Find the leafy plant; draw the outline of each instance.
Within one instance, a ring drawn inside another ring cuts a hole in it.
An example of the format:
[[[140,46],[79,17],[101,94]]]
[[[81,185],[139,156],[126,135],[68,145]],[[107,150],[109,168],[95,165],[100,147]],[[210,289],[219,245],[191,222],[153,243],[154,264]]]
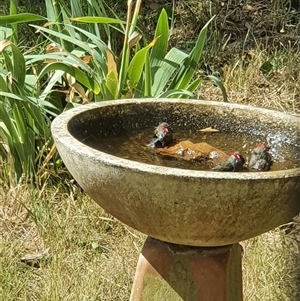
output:
[[[108,18],[104,16],[96,17],[94,12],[93,16],[81,17],[71,17],[71,12],[61,5],[62,16],[64,16],[63,23],[51,22],[53,29],[37,26],[33,26],[50,41],[56,43],[58,51],[51,54],[51,59],[55,58],[57,62],[48,64],[40,73],[40,78],[53,72],[52,79],[58,70],[68,73],[73,77],[74,82],[79,88],[76,92],[81,97],[92,92],[94,101],[136,97],[173,97],[182,98],[193,97],[193,92],[200,86],[202,79],[195,76],[205,44],[208,24],[211,20],[202,28],[194,47],[189,54],[175,48],[168,49],[168,42],[170,35],[168,16],[164,8],[160,14],[153,40],[149,43],[145,42],[141,44],[138,40],[145,41],[141,33],[137,32],[137,23],[141,1],[137,1],[132,15],[133,6],[132,1],[128,1],[128,9],[126,25],[124,29],[124,22],[117,18]],[[112,29],[124,34],[124,41],[121,53],[112,48],[110,34]],[[222,90],[225,102],[227,99],[226,92],[220,80],[214,77],[210,77]],[[102,32],[105,32],[105,40],[101,34],[101,30],[96,30],[99,25],[104,26]],[[105,15],[105,9],[101,7],[97,11]],[[86,26],[92,26],[93,30],[87,30]],[[77,13],[82,13],[82,9],[77,9]],[[39,59],[45,59],[44,54]],[[56,84],[51,81],[52,87]],[[50,86],[46,91],[51,91]],[[85,62],[86,57],[90,58]],[[65,81],[67,86],[70,84]]]
[[[55,154],[49,129],[50,118],[71,107],[93,101],[147,97],[169,97],[186,98],[193,97],[193,92],[199,88],[203,79],[195,76],[203,52],[209,21],[201,30],[193,48],[188,54],[174,47],[169,50],[168,43],[170,37],[169,18],[164,8],[160,13],[153,39],[149,43],[137,27],[142,0],[137,0],[134,7],[132,0],[128,0],[127,21],[122,21],[100,1],[88,0],[84,3],[79,0],[73,0],[68,5],[62,0],[45,0],[47,22],[42,26],[29,24],[36,29],[38,46],[25,53],[12,42],[17,40],[17,23],[46,20],[43,16],[26,13],[17,15],[14,8],[9,16],[1,17],[0,26],[5,26],[7,35],[12,34],[12,41],[3,40],[0,44],[0,142],[0,155],[14,168],[17,181],[24,172],[29,177],[34,178],[38,170],[42,170]],[[221,88],[226,102],[226,91],[218,78],[210,77]],[[113,42],[116,36],[123,39],[123,48]],[[16,8],[17,1],[11,2]]]
[[[0,141],[0,153],[2,158],[11,166],[10,174],[17,181],[24,173],[33,179],[36,173],[38,164],[42,159],[42,156],[51,138],[49,127],[49,120],[46,115],[46,111],[43,104],[39,103],[36,96],[38,88],[36,78],[33,74],[26,74],[26,70],[25,59],[19,48],[9,40],[4,40],[0,42]]]

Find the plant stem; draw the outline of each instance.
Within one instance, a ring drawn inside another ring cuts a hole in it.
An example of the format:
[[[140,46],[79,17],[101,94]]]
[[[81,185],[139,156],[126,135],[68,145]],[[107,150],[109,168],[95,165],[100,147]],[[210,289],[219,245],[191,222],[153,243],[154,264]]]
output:
[[[135,7],[135,10],[134,11],[132,20],[129,32],[129,37],[131,36],[135,29],[139,14],[141,4],[142,0],[137,0]]]
[[[55,19],[58,32],[60,33],[64,32],[63,31],[61,16],[61,9],[59,4],[59,0],[53,0],[53,4],[55,12]],[[60,44],[64,50],[65,49],[66,49],[65,41],[61,38],[60,39]]]
[[[129,47],[128,42],[130,26],[131,16],[132,14],[133,0],[128,0],[127,3],[127,13],[126,26],[124,40],[122,54],[121,60],[120,73],[119,71],[120,76],[118,84],[118,88],[119,94],[123,88],[123,86],[125,83],[126,71],[128,67],[129,61]]]
[[[14,15],[17,14],[18,10],[17,12],[18,4],[18,0],[10,0],[10,15]],[[18,42],[18,25],[16,24],[11,24],[11,27],[13,31],[12,40],[16,45]]]

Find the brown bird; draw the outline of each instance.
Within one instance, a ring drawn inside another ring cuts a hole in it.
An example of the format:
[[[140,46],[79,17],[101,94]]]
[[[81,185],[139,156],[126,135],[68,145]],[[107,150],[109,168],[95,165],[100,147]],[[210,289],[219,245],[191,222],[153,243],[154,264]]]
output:
[[[236,151],[233,153],[225,160],[218,165],[212,168],[213,171],[229,171],[238,172],[242,170],[244,165],[245,161],[243,157],[239,152]]]
[[[261,143],[256,146],[251,152],[251,156],[249,162],[249,167],[250,169],[254,169],[258,171],[268,171],[270,168],[272,162],[272,158],[269,152],[270,148],[266,143]]]
[[[149,145],[149,146],[153,148],[162,147],[166,146],[173,142],[173,135],[172,130],[169,124],[165,122],[162,122],[156,127],[154,131],[154,135]]]

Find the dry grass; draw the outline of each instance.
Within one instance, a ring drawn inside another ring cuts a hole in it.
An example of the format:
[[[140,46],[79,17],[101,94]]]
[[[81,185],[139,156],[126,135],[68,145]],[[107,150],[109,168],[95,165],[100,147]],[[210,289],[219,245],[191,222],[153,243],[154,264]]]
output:
[[[169,0],[169,5],[174,2],[176,22],[174,28],[174,34],[172,40],[174,44],[184,46],[187,42],[191,42],[195,41],[199,31],[212,16],[216,16],[210,27],[208,38],[208,53],[206,58],[212,57],[212,62],[215,55],[221,55],[225,60],[242,51],[260,45],[263,49],[267,49],[271,50],[277,47],[290,43],[295,51],[299,46],[300,14],[300,9],[299,1],[289,0],[284,1],[278,0],[268,1],[254,0],[242,1],[236,0],[222,1],[224,0],[205,1],[191,0],[187,1],[183,0],[173,1]],[[163,3],[168,2],[163,0],[156,0],[156,2]]]
[[[142,241],[143,236],[123,225],[107,214],[98,206],[86,196],[79,193],[69,195],[58,190],[51,189],[44,191],[31,190],[24,186],[7,192],[2,191],[0,203],[1,255],[0,300],[36,300],[40,301],[59,300],[128,300],[138,254]],[[31,261],[26,261],[27,254],[43,253],[46,249],[46,253],[34,262],[35,267],[28,265]]]
[[[278,228],[273,231],[264,234],[255,238],[242,242],[244,249],[243,267],[244,287],[244,301],[259,301],[263,300],[270,301],[295,301],[300,299],[300,267],[299,244],[295,242],[294,237],[285,234],[284,230]]]
[[[300,59],[287,50],[279,51],[274,51],[273,55],[268,55],[259,49],[255,49],[249,51],[242,56],[238,57],[224,65],[221,70],[223,81],[227,91],[229,101],[231,102],[264,107],[294,114],[300,114]],[[222,100],[222,96],[221,91],[211,83],[207,82],[202,87],[198,94],[198,98],[202,98],[210,100]],[[267,62],[272,65],[270,72],[262,72],[262,66]]]
[[[20,186],[12,190],[1,191],[0,206],[0,218],[1,238],[0,245],[1,255],[0,300],[7,301],[23,300],[42,301],[61,300],[66,301],[99,300],[116,301],[129,299],[135,267],[139,251],[142,245],[144,236],[120,223],[106,213],[88,197],[76,190],[71,193],[66,193],[61,189],[51,189],[39,191],[24,186]],[[284,234],[283,230],[277,229],[259,237],[243,242],[244,252],[243,264],[245,301],[266,300],[277,301],[288,300],[293,301],[300,300],[296,293],[300,291],[299,280],[299,259],[298,246],[294,245],[291,237]],[[36,253],[40,253],[40,258],[34,261],[30,261],[30,256]],[[30,262],[35,266],[30,266]]]
[[[300,115],[300,59],[298,54],[300,47],[300,8],[299,1],[289,0],[284,1],[276,0],[267,2],[259,0],[241,1],[232,0],[228,1],[217,0],[213,1],[184,0],[172,1],[155,0],[144,4],[147,8],[147,14],[143,17],[148,27],[143,29],[151,35],[156,25],[155,19],[159,10],[163,5],[169,12],[174,5],[175,13],[170,44],[185,51],[191,50],[202,27],[212,16],[216,17],[209,26],[207,38],[200,66],[199,74],[204,75],[212,74],[220,77],[225,85],[230,103],[231,102],[260,106]],[[197,98],[223,101],[221,91],[210,82],[204,82],[197,94]]]
[[[19,186],[11,190],[3,188],[0,192],[0,301],[16,301],[87,300],[116,301],[129,299],[135,267],[144,236],[122,224],[106,213],[88,197],[76,189],[70,184],[68,193],[64,188],[31,189],[26,186]],[[263,1],[246,1],[253,7],[260,3],[264,12],[260,10],[250,12],[238,6],[239,1],[181,1],[176,1],[178,27],[174,27],[175,44],[188,48],[188,43],[195,40],[191,33],[199,34],[197,30],[209,15],[220,9],[214,26],[225,29],[210,33],[207,52],[211,52],[212,58],[206,53],[204,59],[204,75],[210,70],[213,74],[219,73],[225,84],[230,102],[247,104],[271,108],[300,115],[300,58],[292,54],[295,47],[294,32],[299,30],[299,13],[292,14],[295,20],[290,21],[290,27],[286,26],[290,20],[279,1],[270,1],[274,7],[267,7]],[[285,235],[285,230],[280,228],[242,243],[244,250],[243,264],[244,296],[245,301],[300,301],[300,258],[299,249],[300,241],[296,242],[294,234]],[[222,96],[218,88],[205,81],[198,94],[198,98],[222,101]],[[278,43],[274,51],[261,50],[262,43],[260,33],[268,30],[271,34],[270,38],[262,40],[266,47]],[[260,69],[265,62],[270,62],[272,66],[270,72],[264,72]],[[238,23],[245,20],[248,16],[252,31]],[[296,233],[300,234],[300,218],[296,223]],[[282,12],[279,18],[265,11],[275,12]],[[30,260],[30,256],[37,254],[41,257],[35,260]],[[279,35],[280,25],[284,25],[285,32]],[[293,44],[282,43],[290,37]],[[221,2],[229,4],[221,6]]]

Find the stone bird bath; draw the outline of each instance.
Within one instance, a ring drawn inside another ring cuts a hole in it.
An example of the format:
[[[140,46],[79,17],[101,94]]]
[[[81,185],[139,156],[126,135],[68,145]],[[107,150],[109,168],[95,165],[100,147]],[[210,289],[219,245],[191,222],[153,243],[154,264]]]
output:
[[[167,121],[175,128],[185,127],[192,130],[213,126],[225,132],[229,132],[268,135],[278,133],[298,150],[300,146],[300,118],[264,109],[240,105],[196,100],[134,99],[95,103],[78,107],[61,114],[52,122],[52,133],[58,150],[65,164],[78,183],[101,207],[124,223],[148,235],[138,261],[131,297],[130,301],[162,301],[166,300],[205,301],[242,301],[242,289],[241,248],[238,242],[259,235],[291,220],[300,210],[300,168],[277,171],[237,173],[202,171],[165,167],[131,161],[102,152],[85,144],[86,140],[92,138],[101,141],[102,137],[124,135],[138,129],[152,128],[161,121]]]

